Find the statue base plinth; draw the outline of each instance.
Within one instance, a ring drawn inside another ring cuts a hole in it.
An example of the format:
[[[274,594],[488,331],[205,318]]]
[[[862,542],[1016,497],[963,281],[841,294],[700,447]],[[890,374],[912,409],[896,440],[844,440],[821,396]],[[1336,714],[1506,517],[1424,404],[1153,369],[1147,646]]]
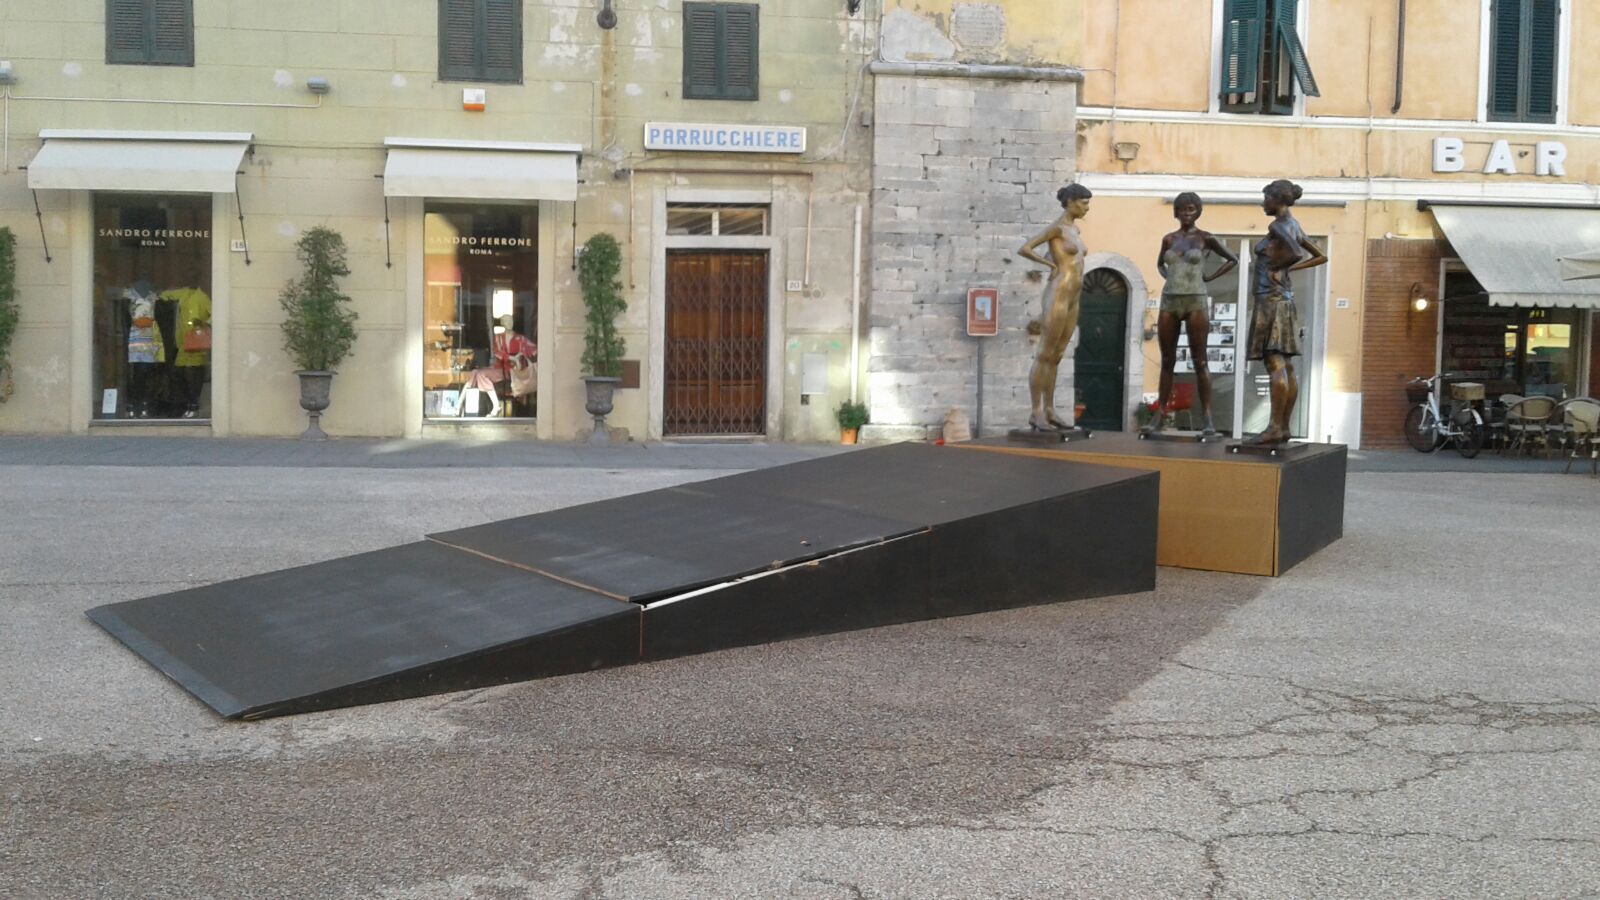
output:
[[[1167,431],[1153,432],[1145,432],[1141,431],[1138,435],[1139,439],[1144,440],[1187,443],[1208,443],[1219,442],[1227,439],[1226,435],[1219,432],[1213,432],[1209,434],[1203,432],[1183,431],[1171,432]]]
[[[1281,457],[1306,450],[1312,445],[1305,443],[1284,442],[1276,443],[1253,443],[1242,442],[1227,444],[1228,452],[1236,454],[1245,454],[1275,457]]]
[[[1050,445],[1088,439],[1092,434],[1088,429],[1074,427],[1069,429],[1059,430],[1038,430],[1030,428],[1011,429],[1007,435],[1007,441],[1022,443]]]

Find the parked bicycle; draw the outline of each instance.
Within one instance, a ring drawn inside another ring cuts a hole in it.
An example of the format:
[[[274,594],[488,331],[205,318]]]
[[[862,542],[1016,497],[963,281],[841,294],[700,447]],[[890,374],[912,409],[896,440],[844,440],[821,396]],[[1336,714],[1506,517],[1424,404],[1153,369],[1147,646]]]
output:
[[[1463,458],[1474,458],[1485,444],[1487,429],[1481,412],[1466,401],[1457,406],[1441,403],[1440,396],[1446,375],[1437,374],[1429,378],[1417,377],[1406,384],[1407,397],[1416,403],[1409,411],[1405,419],[1404,428],[1408,443],[1419,452],[1434,452],[1450,441]]]

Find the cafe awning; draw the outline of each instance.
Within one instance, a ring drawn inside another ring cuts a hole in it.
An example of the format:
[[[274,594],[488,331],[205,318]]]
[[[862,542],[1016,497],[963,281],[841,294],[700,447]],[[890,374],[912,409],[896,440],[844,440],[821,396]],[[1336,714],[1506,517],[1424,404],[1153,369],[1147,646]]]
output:
[[[27,167],[28,185],[33,190],[50,189],[144,192],[234,193],[238,170],[252,139],[251,133],[229,133],[63,130],[45,130],[40,132],[44,145]]]
[[[582,148],[577,145],[499,142],[476,142],[399,138],[387,138],[388,157],[383,178],[386,197],[428,197],[450,199],[536,200],[574,201],[577,197],[577,161]]]
[[[1600,281],[1564,280],[1560,259],[1600,247],[1600,210],[1561,208],[1451,205],[1435,202],[1428,206],[1453,248],[1488,296],[1492,306],[1600,308]]]
[[[1559,260],[1562,279],[1568,281],[1583,280],[1600,278],[1600,249],[1593,249],[1574,254],[1562,256]]]

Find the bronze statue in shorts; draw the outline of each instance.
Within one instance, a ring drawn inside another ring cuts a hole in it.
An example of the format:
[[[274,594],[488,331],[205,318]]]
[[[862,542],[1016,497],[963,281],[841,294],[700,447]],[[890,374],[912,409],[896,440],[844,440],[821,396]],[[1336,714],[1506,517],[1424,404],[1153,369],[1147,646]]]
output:
[[[1056,193],[1064,213],[1057,221],[1023,245],[1017,255],[1051,269],[1044,292],[1041,339],[1029,379],[1031,407],[1029,426],[1033,431],[1073,431],[1074,425],[1061,419],[1054,409],[1054,399],[1059,365],[1078,324],[1086,248],[1076,223],[1088,214],[1092,192],[1083,185],[1071,184]],[[1048,245],[1049,259],[1043,258],[1033,251],[1042,245]]]
[[[1254,246],[1253,300],[1247,347],[1247,359],[1263,361],[1269,375],[1271,410],[1268,428],[1245,443],[1255,445],[1280,445],[1290,441],[1290,421],[1299,389],[1292,358],[1300,354],[1299,326],[1290,272],[1324,265],[1328,259],[1306,235],[1290,210],[1303,193],[1300,187],[1282,178],[1264,186],[1262,209],[1273,217],[1267,236]]]
[[[1161,359],[1157,413],[1145,432],[1158,433],[1164,429],[1170,400],[1180,329],[1186,329],[1196,377],[1197,395],[1203,414],[1202,440],[1216,434],[1212,414],[1212,386],[1207,360],[1211,297],[1205,285],[1238,266],[1238,257],[1213,235],[1195,226],[1203,210],[1201,198],[1193,192],[1183,192],[1174,199],[1173,210],[1180,227],[1162,238],[1156,269],[1164,278],[1157,328]],[[1221,258],[1224,263],[1210,275],[1204,274],[1205,255],[1208,251]]]

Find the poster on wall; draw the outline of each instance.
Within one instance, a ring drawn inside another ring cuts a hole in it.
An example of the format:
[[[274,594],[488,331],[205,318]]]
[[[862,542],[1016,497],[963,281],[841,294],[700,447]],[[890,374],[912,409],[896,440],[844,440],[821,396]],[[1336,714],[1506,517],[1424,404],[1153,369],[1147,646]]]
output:
[[[1238,338],[1237,302],[1212,303],[1211,314],[1211,325],[1207,338],[1207,358],[1208,368],[1212,374],[1233,374],[1235,364],[1235,349]],[[1186,343],[1177,348],[1175,372],[1184,373],[1194,373],[1194,365],[1190,349]]]

